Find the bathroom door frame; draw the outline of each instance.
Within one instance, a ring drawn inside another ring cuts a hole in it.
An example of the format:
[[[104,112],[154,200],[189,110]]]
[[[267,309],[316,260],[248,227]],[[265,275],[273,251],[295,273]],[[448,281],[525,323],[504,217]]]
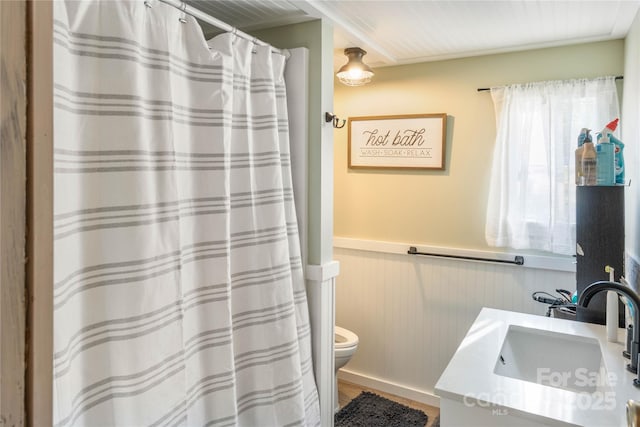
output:
[[[4,1],[0,3],[0,61],[2,72],[0,84],[0,115],[1,121],[0,146],[0,334],[0,420],[10,425],[23,425],[25,416],[24,400],[25,392],[26,308],[25,269],[25,202],[27,110],[27,95],[24,89],[27,77],[26,56],[26,2],[8,2]]]
[[[52,66],[53,34],[52,5],[50,0],[17,0],[13,1],[0,1],[1,32],[0,37],[0,60],[3,71],[0,104],[2,127],[0,151],[0,419],[8,425],[27,426],[52,425],[52,419],[52,286],[53,281],[52,258],[52,155],[53,77]]]
[[[47,426],[53,423],[53,196],[53,0],[27,0],[27,59],[28,77],[27,92],[28,100],[27,175],[27,196],[26,283],[28,296],[27,309],[27,332],[26,411],[26,426]]]

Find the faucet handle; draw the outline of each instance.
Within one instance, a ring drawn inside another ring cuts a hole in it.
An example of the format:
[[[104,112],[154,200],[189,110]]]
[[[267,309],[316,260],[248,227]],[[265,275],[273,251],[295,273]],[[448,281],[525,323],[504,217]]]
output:
[[[640,427],[640,402],[629,399],[631,400],[627,400],[626,409],[628,427]]]

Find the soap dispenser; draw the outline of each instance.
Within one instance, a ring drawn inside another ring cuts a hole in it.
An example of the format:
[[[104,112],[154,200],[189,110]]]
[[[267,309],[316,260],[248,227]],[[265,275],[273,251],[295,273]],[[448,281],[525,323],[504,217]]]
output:
[[[582,177],[582,181],[581,185],[590,186],[596,185],[596,152],[594,148],[592,140],[591,135],[587,132],[583,146],[582,157],[581,161]]]
[[[586,128],[582,128],[577,140],[578,144],[578,147],[575,151],[575,185],[583,185],[582,157],[584,150],[584,143],[588,134],[591,130]]]

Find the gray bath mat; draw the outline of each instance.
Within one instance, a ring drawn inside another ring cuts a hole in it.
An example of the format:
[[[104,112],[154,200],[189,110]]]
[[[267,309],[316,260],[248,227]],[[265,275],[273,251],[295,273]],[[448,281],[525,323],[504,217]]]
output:
[[[335,427],[424,427],[428,419],[427,415],[422,411],[414,409],[382,397],[373,393],[363,391],[360,395],[355,398],[344,407],[335,415]]]

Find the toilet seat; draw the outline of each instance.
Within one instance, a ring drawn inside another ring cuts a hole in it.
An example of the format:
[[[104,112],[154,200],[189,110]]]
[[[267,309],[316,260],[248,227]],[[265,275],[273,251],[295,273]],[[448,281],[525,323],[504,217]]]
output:
[[[352,332],[341,327],[335,326],[334,339],[334,348],[337,349],[351,348],[357,345],[359,341],[358,336]]]
[[[336,326],[334,328],[334,364],[335,372],[333,380],[334,386],[334,405],[335,411],[339,410],[337,379],[338,370],[347,364],[357,350],[359,339],[356,334],[346,329]]]

